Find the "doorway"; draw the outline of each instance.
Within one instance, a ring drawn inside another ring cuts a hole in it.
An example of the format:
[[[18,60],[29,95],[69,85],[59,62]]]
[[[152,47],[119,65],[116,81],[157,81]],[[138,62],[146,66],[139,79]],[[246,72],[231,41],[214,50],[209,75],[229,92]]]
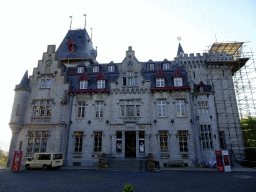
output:
[[[125,157],[128,158],[132,158],[136,157],[136,133],[135,131],[131,132],[133,131],[129,132],[125,132]]]

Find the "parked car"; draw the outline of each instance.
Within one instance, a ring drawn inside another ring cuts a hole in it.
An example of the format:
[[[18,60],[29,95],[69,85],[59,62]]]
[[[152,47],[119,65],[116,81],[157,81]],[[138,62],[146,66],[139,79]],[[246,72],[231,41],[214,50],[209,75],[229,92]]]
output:
[[[45,171],[49,168],[57,168],[57,169],[63,166],[63,154],[59,152],[53,152],[51,153],[34,153],[34,155],[27,158],[27,160],[25,166],[27,170],[31,169],[32,168],[41,168]]]

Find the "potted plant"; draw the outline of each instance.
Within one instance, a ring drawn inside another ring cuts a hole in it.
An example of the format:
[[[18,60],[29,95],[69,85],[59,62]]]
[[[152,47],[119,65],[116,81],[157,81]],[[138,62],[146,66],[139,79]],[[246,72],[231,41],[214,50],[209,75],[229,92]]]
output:
[[[92,158],[93,157],[96,155],[92,154]]]
[[[104,150],[103,155],[103,156],[107,156],[107,154]]]
[[[149,151],[148,156],[153,156],[153,154],[154,153],[150,152]]]
[[[134,190],[134,188],[131,184],[127,183],[124,188],[123,191],[124,192],[133,192]]]

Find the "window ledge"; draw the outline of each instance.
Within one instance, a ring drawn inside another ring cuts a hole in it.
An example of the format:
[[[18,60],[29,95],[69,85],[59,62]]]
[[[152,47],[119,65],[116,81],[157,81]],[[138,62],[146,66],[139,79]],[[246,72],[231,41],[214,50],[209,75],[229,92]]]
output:
[[[146,153],[140,153],[137,155],[146,155]]]
[[[158,118],[167,118],[167,116],[158,116]]]
[[[40,87],[40,89],[51,89],[49,88],[44,88]]]
[[[187,118],[187,116],[177,116],[177,118]]]

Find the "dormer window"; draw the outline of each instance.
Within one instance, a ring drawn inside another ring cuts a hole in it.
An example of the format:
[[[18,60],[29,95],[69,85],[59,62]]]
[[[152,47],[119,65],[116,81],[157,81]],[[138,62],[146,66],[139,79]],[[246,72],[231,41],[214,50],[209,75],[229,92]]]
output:
[[[174,78],[174,85],[175,87],[179,87],[183,86],[182,77],[176,77],[178,78]]]
[[[80,89],[87,89],[88,87],[88,81],[80,81]]]
[[[83,73],[84,69],[84,67],[78,67],[77,69],[77,73]]]
[[[147,64],[147,69],[150,70],[154,70],[154,64]]]
[[[110,65],[109,67],[108,65],[108,72],[114,72],[115,68],[115,66],[114,65]]]
[[[100,89],[104,89],[105,87],[105,80],[98,80],[97,83],[97,88]]]
[[[93,68],[93,72],[99,72],[99,66],[94,66]]]
[[[156,87],[165,87],[165,85],[164,78],[156,78]]]
[[[200,92],[204,92],[204,88],[202,87],[200,87]]]
[[[169,63],[164,63],[163,66],[163,70],[167,70],[171,68],[170,67]]]
[[[204,86],[205,86],[203,82],[201,81],[199,84],[197,90],[198,88],[200,92],[204,92]]]

